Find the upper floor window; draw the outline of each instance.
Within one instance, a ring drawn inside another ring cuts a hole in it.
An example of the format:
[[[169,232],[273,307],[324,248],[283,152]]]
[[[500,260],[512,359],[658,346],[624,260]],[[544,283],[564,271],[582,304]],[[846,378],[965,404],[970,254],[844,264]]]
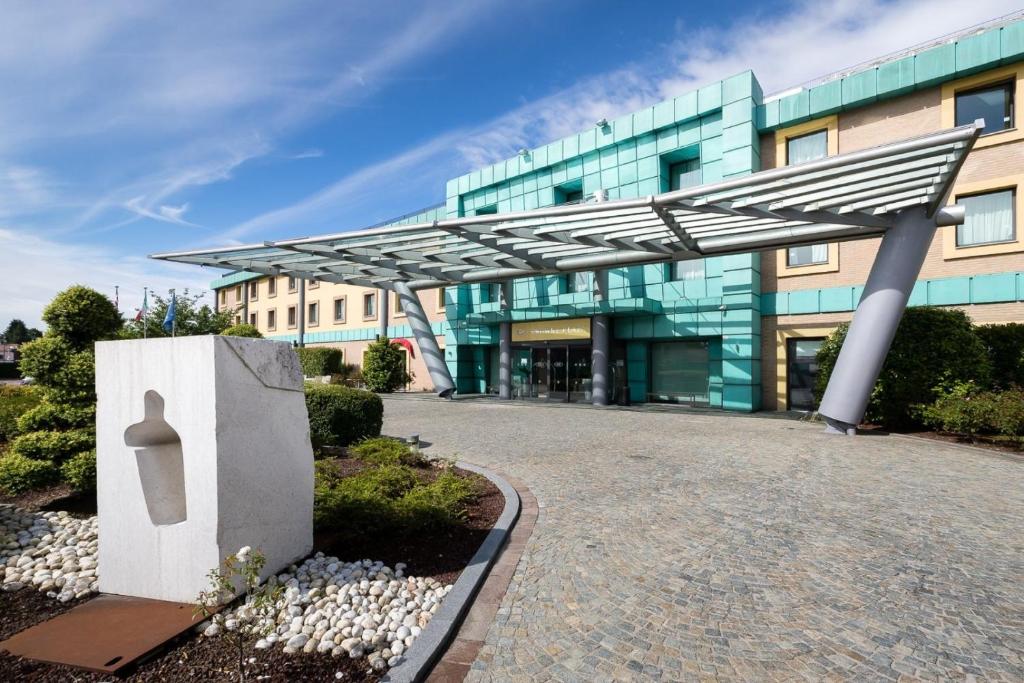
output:
[[[675,190],[701,185],[701,171],[699,159],[690,159],[679,162],[670,164],[668,168],[669,182],[669,190]]]
[[[671,263],[671,279],[675,281],[696,280],[705,278],[705,266],[703,258],[691,260],[678,261]]]
[[[583,203],[584,198],[581,180],[558,187],[554,190],[555,205],[576,204]]]
[[[485,283],[481,285],[482,303],[500,303],[501,299],[501,283]]]
[[[365,293],[363,297],[363,317],[367,319],[376,317],[376,294],[371,292],[372,293]]]
[[[219,301],[220,305],[225,305],[226,303],[226,290],[222,289],[218,292]]]
[[[288,292],[292,292],[296,291],[297,287],[297,278],[292,276],[288,276]]]
[[[252,302],[258,299],[258,281],[253,281],[248,284],[249,294],[249,298]]]
[[[289,306],[287,310],[287,323],[288,327],[292,328],[297,326],[297,306]]]
[[[826,128],[818,131],[790,138],[786,140],[787,165],[799,164],[828,156],[828,132]]]
[[[497,213],[497,204],[493,204],[488,206],[479,208],[475,210],[474,215],[480,216],[481,215],[491,215]]]
[[[404,315],[404,310],[402,300],[397,291],[394,295],[394,315],[399,316]]]
[[[235,298],[236,302],[241,302],[243,299],[242,289],[242,285],[237,285],[235,289]]]
[[[1013,81],[994,84],[955,93],[955,125],[959,126],[973,123],[977,119],[984,119],[985,123],[983,131],[985,135],[1009,129],[1014,127],[1014,102]]]
[[[787,267],[795,267],[828,263],[828,244],[817,244],[788,248],[787,259]]]
[[[319,319],[319,306],[317,302],[312,302],[307,305],[307,323],[312,326],[318,325]]]
[[[446,287],[441,287],[437,289],[437,305],[436,307],[439,312],[445,310],[446,304],[445,299]]]
[[[277,277],[271,277],[268,281],[268,296],[276,296],[276,287]]]
[[[272,330],[276,329],[276,309],[271,309],[267,311],[267,326],[268,330]]]
[[[257,313],[254,312],[249,314],[249,324],[253,326],[257,326]]]
[[[334,300],[334,321],[338,323],[344,323],[346,319],[346,298],[339,298]]]
[[[319,287],[319,280],[310,280],[308,286],[309,289],[314,289]]]
[[[966,215],[965,222],[956,228],[956,247],[962,247],[1015,241],[1015,218],[1014,214],[1015,190],[1007,189],[979,194],[957,197],[957,203],[965,208]]]
[[[580,293],[590,291],[590,273],[585,271],[581,271],[572,273],[566,275],[566,291],[569,293]]]

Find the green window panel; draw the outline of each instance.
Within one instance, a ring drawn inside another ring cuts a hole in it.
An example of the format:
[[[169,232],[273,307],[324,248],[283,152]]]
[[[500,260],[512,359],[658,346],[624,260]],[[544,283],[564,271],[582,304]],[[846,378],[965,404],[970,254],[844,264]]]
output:
[[[677,141],[676,143],[679,148],[683,148],[698,144],[701,138],[701,122],[698,118],[694,120],[682,123],[677,126]]]
[[[547,148],[548,147],[544,146],[532,151],[530,155],[534,168],[539,169],[545,167],[549,164]]]
[[[970,303],[989,303],[1013,301],[1017,299],[1016,284],[1019,274],[1011,273],[1001,273],[992,275],[976,275],[971,280],[971,290]]]
[[[955,48],[955,70],[961,75],[974,71],[999,61],[1001,47],[1000,43],[1001,29],[993,29],[981,34],[962,38],[957,41]]]
[[[569,160],[566,165],[566,181],[582,178],[583,174],[583,166],[582,159],[576,157]]]
[[[658,131],[657,136],[657,150],[659,154],[665,153],[674,149],[678,146],[678,137],[676,127],[672,127]]]
[[[697,94],[698,104],[698,113],[702,115],[721,108],[722,104],[722,86],[721,82],[717,82],[699,89]]]
[[[744,124],[753,124],[755,117],[755,113],[756,107],[752,98],[745,98],[725,105],[722,110],[722,125],[727,128],[733,126]]]
[[[811,117],[815,117],[838,111],[842,106],[842,81],[839,79],[827,82],[815,87],[811,88],[809,94],[809,111]]]
[[[727,384],[722,387],[722,407],[728,410],[733,410],[747,412],[752,412],[760,409],[760,383],[748,385]]]
[[[578,135],[575,135],[562,139],[563,159],[567,160],[578,155],[580,152]]]
[[[759,384],[761,379],[760,372],[761,364],[759,360],[749,359],[737,359],[723,358],[722,365],[723,382],[727,386],[731,384],[747,385],[754,384]],[[728,345],[723,342],[723,348]]]
[[[591,129],[578,134],[579,144],[579,154],[585,154],[595,150],[597,146],[596,129]]]
[[[722,136],[710,138],[701,141],[700,146],[700,159],[704,162],[708,162],[717,161],[722,159]]]
[[[459,194],[464,194],[470,191],[469,176],[467,175],[463,175],[458,178],[458,182]]]
[[[563,145],[561,140],[547,144],[547,156],[549,164],[554,164],[563,160]]]
[[[653,110],[653,129],[659,129],[664,128],[675,124],[674,104],[674,100],[668,100],[654,105]]]
[[[757,112],[757,121],[759,129],[772,129],[780,125],[780,100],[774,100],[758,107]]]
[[[640,136],[637,140],[637,158],[640,159],[658,155],[657,154],[657,137],[653,134],[647,134]]]
[[[954,305],[960,303],[966,303],[970,301],[970,277],[948,278],[940,280],[933,280],[928,283],[928,305]]]
[[[597,153],[591,153],[583,156],[583,174],[586,175],[597,173],[601,170],[601,156]]]
[[[674,117],[676,122],[683,122],[698,116],[698,93],[695,91],[679,96],[674,99]]]
[[[853,300],[853,288],[831,288],[821,290],[819,300],[820,312],[836,312],[853,310],[855,303]]]
[[[596,147],[600,148],[615,142],[614,130],[612,125],[609,125],[595,130],[596,136]]]
[[[623,185],[618,189],[620,199],[632,199],[640,197],[641,195],[639,188],[639,184],[636,182]],[[621,171],[620,173],[620,181],[621,179]]]
[[[638,179],[638,165],[635,161],[630,163],[622,164],[618,169],[618,178],[619,184],[626,185],[631,183],[635,183]]]
[[[486,186],[490,185],[494,182],[493,175],[493,168],[490,166],[480,169],[480,181],[482,186]]]
[[[446,182],[446,198],[458,197],[458,179],[451,179]]]
[[[760,90],[753,72],[748,70],[725,79],[722,83],[722,100],[723,104],[729,104],[747,98],[753,98],[756,96],[760,99]]]
[[[721,338],[722,359],[731,360],[750,359],[759,360],[761,357],[761,339],[760,335],[726,335]]]
[[[917,54],[914,59],[915,65],[914,79],[918,87],[938,82],[955,74],[956,70],[956,46],[952,42],[929,49]]]
[[[720,136],[722,133],[722,115],[720,111],[709,115],[702,116],[700,120],[701,126],[701,131],[700,135],[702,140]]]
[[[519,174],[519,161],[518,157],[505,160],[505,178],[513,178]]]
[[[802,91],[785,97],[779,100],[780,115],[780,125],[787,125],[808,118],[809,114],[809,95],[807,91]]]
[[[639,135],[648,132],[654,129],[654,115],[653,108],[648,107],[633,114],[633,135]]]
[[[636,142],[634,138],[621,143],[616,146],[617,158],[617,163],[620,165],[637,160]]]
[[[536,191],[537,187],[537,179],[535,174],[526,175],[523,179],[523,194],[525,194]]]
[[[816,313],[820,312],[819,307],[819,290],[815,289],[809,290],[800,290],[789,292],[789,309],[788,313],[792,315],[803,314]]]
[[[1000,54],[1002,59],[1007,62],[1017,60],[1024,56],[1024,21],[1019,21],[1003,27],[1000,31]]]
[[[760,156],[750,147],[744,147],[742,148],[729,150],[722,153],[721,165],[721,169],[723,177],[731,177],[750,174],[760,169]]]
[[[507,178],[506,170],[506,166],[505,162],[500,162],[492,165],[492,173],[494,182],[501,182]]]
[[[618,164],[618,146],[614,146],[603,149],[599,152],[600,166],[600,170],[605,170],[615,168]]]
[[[659,178],[661,169],[659,157],[646,157],[640,159],[637,163],[637,173],[638,179],[642,181],[651,178]]]

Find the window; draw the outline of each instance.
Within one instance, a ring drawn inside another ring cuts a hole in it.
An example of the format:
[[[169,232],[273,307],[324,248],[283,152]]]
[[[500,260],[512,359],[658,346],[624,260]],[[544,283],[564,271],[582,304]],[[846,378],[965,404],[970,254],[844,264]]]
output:
[[[437,311],[444,311],[446,306],[445,299],[445,290],[444,286],[437,289],[437,303],[436,307]]]
[[[268,281],[268,297],[276,296],[276,287],[277,277],[271,277]]]
[[[233,323],[234,325],[238,325],[242,323],[242,320],[241,315],[235,315],[233,319]]]
[[[240,302],[243,300],[242,287],[241,285],[237,285],[235,289],[235,298],[236,302]]]
[[[293,292],[297,290],[297,279],[292,276],[288,276],[288,291]]]
[[[705,278],[705,265],[703,259],[677,261],[671,264],[671,279],[675,281],[684,281],[699,280]]]
[[[319,280],[310,280],[308,284],[308,289],[314,289],[319,288],[320,284]]]
[[[254,312],[249,314],[249,324],[254,327],[256,327],[258,323],[257,322],[257,313]]]
[[[582,184],[579,180],[575,182],[555,188],[554,193],[555,205],[575,204],[579,204],[584,202],[584,197],[582,188]]]
[[[312,302],[307,305],[307,321],[310,326],[316,326],[319,322],[319,306],[318,302]]]
[[[334,321],[337,323],[344,323],[346,320],[346,298],[342,297],[334,300]]]
[[[253,281],[248,284],[249,293],[249,297],[250,301],[254,301],[258,299],[258,281]]]
[[[689,187],[697,186],[701,184],[701,172],[699,159],[691,159],[671,164],[668,169],[670,190],[677,190]]]
[[[957,203],[965,207],[966,215],[965,223],[956,227],[956,247],[964,247],[1015,241],[1015,219],[1014,212],[1015,190],[1001,190],[988,193],[957,197]]]
[[[289,306],[287,310],[287,323],[289,328],[295,328],[297,325],[297,306]]]
[[[959,126],[973,123],[977,119],[984,119],[985,123],[982,134],[986,135],[1009,129],[1014,127],[1014,110],[1013,81],[990,85],[955,93],[955,125]]]
[[[788,138],[786,143],[787,165],[799,164],[828,156],[828,129]]]
[[[225,305],[226,303],[226,290],[222,289],[218,292],[220,306],[221,305]]]
[[[566,291],[569,293],[580,293],[590,291],[590,273],[585,271],[581,271],[572,273],[566,275]]]
[[[268,330],[276,330],[276,309],[271,309],[266,312],[267,318],[267,326]]]
[[[478,216],[483,215],[490,215],[497,214],[497,204],[493,204],[488,206],[479,208],[475,210],[474,215]]]
[[[370,319],[375,318],[377,314],[376,307],[376,293],[365,293],[363,297],[363,315],[364,319]]]
[[[501,283],[485,283],[481,285],[481,293],[482,303],[500,303],[501,299]]]
[[[402,300],[398,293],[396,292],[393,297],[394,305],[393,309],[394,313],[394,316],[403,316],[405,315],[403,307]]]
[[[827,263],[828,261],[828,244],[816,244],[789,248],[787,252],[787,267],[794,267],[806,266]]]

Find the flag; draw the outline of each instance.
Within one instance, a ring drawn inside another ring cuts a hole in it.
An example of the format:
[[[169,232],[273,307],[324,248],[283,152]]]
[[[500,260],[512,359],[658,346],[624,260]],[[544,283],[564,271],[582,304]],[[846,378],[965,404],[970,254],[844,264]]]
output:
[[[171,299],[163,325],[163,328],[166,332],[173,333],[176,314],[176,298],[172,289]]]
[[[136,322],[141,322],[144,318],[148,310],[148,292],[144,292],[144,298],[141,309],[139,309],[135,319]]]

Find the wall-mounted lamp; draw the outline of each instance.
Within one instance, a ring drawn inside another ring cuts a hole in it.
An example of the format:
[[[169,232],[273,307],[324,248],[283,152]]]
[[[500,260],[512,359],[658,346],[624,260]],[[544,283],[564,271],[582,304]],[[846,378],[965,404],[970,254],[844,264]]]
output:
[[[595,124],[597,128],[599,128],[603,129],[609,126],[608,122],[606,118],[601,118]]]
[[[518,153],[519,155],[524,157],[528,157],[530,153],[528,149],[524,148],[521,148]]]

